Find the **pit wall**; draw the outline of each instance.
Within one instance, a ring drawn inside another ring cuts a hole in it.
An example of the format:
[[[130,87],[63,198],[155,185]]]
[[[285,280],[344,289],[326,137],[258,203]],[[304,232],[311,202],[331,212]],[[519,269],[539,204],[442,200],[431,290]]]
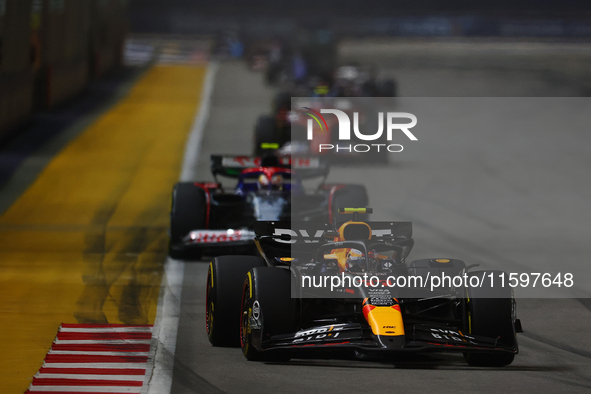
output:
[[[121,63],[123,43],[127,31],[126,0],[0,0],[0,141],[31,116],[33,112],[48,110],[79,93],[91,79],[99,77]]]

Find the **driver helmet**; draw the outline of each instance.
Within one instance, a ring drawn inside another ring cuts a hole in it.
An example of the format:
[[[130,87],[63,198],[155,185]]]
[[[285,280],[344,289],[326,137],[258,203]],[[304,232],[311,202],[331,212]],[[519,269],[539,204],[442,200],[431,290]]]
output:
[[[347,255],[346,265],[345,269],[349,272],[364,272],[366,269],[366,259],[363,253],[356,249],[351,249]]]
[[[276,174],[272,175],[270,179],[267,175],[261,173],[258,180],[259,190],[282,190],[284,185],[284,180],[282,174]]]

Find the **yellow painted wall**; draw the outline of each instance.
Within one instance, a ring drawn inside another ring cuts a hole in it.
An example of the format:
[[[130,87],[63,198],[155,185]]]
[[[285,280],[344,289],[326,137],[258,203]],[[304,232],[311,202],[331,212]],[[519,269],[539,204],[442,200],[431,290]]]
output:
[[[185,140],[198,107],[206,67],[172,66],[157,66],[148,71],[126,97],[74,140],[53,159],[30,187],[0,219],[0,332],[4,342],[4,354],[0,361],[2,393],[23,393],[41,364],[61,323],[102,323],[153,324],[166,251],[170,192],[179,175]]]

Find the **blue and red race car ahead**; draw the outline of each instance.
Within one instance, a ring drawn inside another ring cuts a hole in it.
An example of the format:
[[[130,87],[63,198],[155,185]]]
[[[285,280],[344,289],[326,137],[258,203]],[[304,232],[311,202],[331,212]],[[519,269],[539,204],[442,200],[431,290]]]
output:
[[[198,257],[204,255],[228,254],[229,247],[236,252],[254,252],[254,226],[257,221],[314,220],[332,221],[341,206],[366,206],[368,202],[366,190],[363,185],[329,184],[324,182],[330,169],[318,158],[302,157],[298,158],[269,156],[264,158],[256,157],[211,155],[211,171],[215,182],[179,182],[174,186],[172,196],[169,253],[173,258]],[[321,184],[312,191],[305,191],[302,179],[322,178]],[[222,176],[237,179],[236,185],[231,188],[224,188],[217,177]],[[292,205],[292,197],[297,197],[297,206]]]

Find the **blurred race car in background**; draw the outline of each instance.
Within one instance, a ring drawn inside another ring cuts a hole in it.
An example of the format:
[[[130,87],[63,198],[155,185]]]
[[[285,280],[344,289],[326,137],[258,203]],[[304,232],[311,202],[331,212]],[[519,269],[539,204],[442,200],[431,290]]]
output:
[[[256,157],[211,155],[211,171],[215,182],[179,182],[173,188],[170,218],[169,255],[174,258],[198,258],[202,255],[216,255],[234,252],[254,253],[254,224],[261,220],[318,220],[331,221],[337,217],[336,212],[340,206],[365,206],[369,200],[364,186],[352,184],[331,184],[325,183],[330,168],[318,158],[304,157],[276,156]],[[302,179],[322,178],[319,185],[309,192],[305,190]],[[225,189],[218,180],[218,176],[237,179],[236,186]],[[292,198],[297,198],[297,206],[292,205]]]
[[[381,79],[377,77],[377,71],[372,68],[363,68],[354,64],[339,66],[331,74],[322,76],[311,77],[308,83],[309,95],[299,95],[301,96],[324,97],[396,97],[397,93],[397,86],[394,80],[389,78]],[[300,89],[295,89],[293,93],[305,93]]]
[[[276,94],[272,104],[271,115],[264,115],[259,117],[255,126],[253,155],[262,155],[281,148],[291,141],[298,142],[299,146],[303,146],[302,142],[306,142],[306,124],[313,111],[317,116],[322,106],[339,109],[347,113],[352,120],[354,111],[361,113],[360,128],[376,132],[378,125],[373,116],[365,117],[364,114],[378,112],[380,106],[392,104],[378,99],[380,97],[395,97],[397,88],[394,80],[390,79],[380,80],[376,78],[375,71],[367,71],[353,65],[339,67],[323,76],[311,76],[301,83],[292,85]],[[319,144],[338,144],[337,134],[338,124],[333,116],[323,118],[324,125],[313,123],[314,137],[309,143],[311,148],[306,152],[299,149],[299,154],[317,154]],[[342,158],[348,160],[353,157],[376,162],[387,162],[388,153],[384,150],[375,154],[361,155],[341,149],[338,155],[331,155],[337,152],[337,148],[333,150],[319,153],[328,153],[334,159]],[[292,98],[296,100],[292,108]],[[375,141],[382,144],[387,141]]]
[[[340,212],[354,215],[353,220],[337,225],[303,222],[261,222],[257,224],[255,241],[261,256],[224,256],[213,259],[207,277],[207,333],[213,346],[240,346],[247,360],[287,360],[292,357],[351,355],[361,358],[386,358],[410,352],[462,352],[469,365],[498,367],[510,364],[518,352],[516,333],[521,331],[521,324],[516,315],[515,300],[510,287],[493,286],[489,278],[507,274],[501,271],[474,271],[461,260],[446,258],[422,259],[407,264],[406,259],[414,245],[411,222],[370,222],[360,220],[357,215],[371,213],[369,209],[344,209]],[[445,284],[433,289],[417,284],[442,275],[464,278],[463,285]],[[398,286],[392,286],[391,278],[401,278],[409,282],[414,279],[415,287],[401,287],[402,279],[394,280]],[[335,277],[344,283],[333,288]],[[313,242],[305,235],[316,234]]]
[[[292,98],[287,95],[283,96],[279,95],[274,103],[272,116],[260,116],[255,126],[253,149],[255,155],[263,155],[279,150],[279,154],[300,154],[321,156],[333,163],[347,162],[351,160],[379,163],[386,163],[389,155],[385,148],[376,153],[358,152],[351,148],[351,142],[366,143],[353,136],[351,141],[338,141],[339,125],[336,115],[321,115],[322,109],[329,108],[342,111],[351,119],[357,119],[359,129],[368,132],[375,133],[379,127],[378,123],[379,119],[376,100],[371,98],[327,97],[320,98],[308,97],[295,97],[292,105]],[[388,144],[386,133],[383,133],[382,137],[372,142],[378,144]],[[313,138],[309,138],[309,129],[311,125]],[[321,150],[321,146],[333,148]],[[309,126],[309,119],[314,121]],[[358,119],[353,115],[358,113]],[[293,150],[296,145],[298,150]]]
[[[310,77],[328,75],[332,73],[336,66],[338,53],[338,41],[333,32],[327,29],[308,29],[302,28],[295,37],[276,39],[269,53],[269,60],[265,75],[266,82],[271,85],[280,84],[305,84]]]

